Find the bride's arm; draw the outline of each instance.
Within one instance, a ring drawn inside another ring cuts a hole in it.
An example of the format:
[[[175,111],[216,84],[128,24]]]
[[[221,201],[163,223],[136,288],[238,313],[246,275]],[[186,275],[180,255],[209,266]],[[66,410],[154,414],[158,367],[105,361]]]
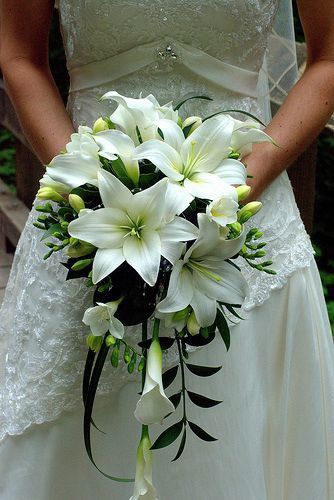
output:
[[[0,39],[1,45],[0,62],[7,89],[15,108],[25,134],[36,154],[43,163],[49,162],[53,156],[59,152],[69,140],[73,128],[51,74],[48,62],[48,39],[53,9],[53,0],[0,0],[0,12],[1,24]]]
[[[267,143],[256,145],[253,151],[245,160],[250,174],[255,176],[248,182],[253,188],[250,198],[255,200],[261,193],[282,171],[293,163],[297,158],[315,139],[324,127],[334,110],[334,2],[326,0],[298,0],[299,12],[306,38],[308,53],[306,70],[300,80],[293,88],[266,130],[282,148],[276,148]]]

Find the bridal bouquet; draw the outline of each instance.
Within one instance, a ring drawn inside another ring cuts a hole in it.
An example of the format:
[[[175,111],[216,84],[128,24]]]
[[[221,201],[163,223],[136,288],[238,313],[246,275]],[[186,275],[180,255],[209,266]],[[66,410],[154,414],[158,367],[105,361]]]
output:
[[[83,125],[73,135],[64,152],[52,159],[40,183],[38,198],[47,202],[34,208],[41,213],[34,225],[44,231],[43,237],[49,250],[45,258],[61,250],[68,256],[63,264],[68,270],[67,279],[85,278],[88,287],[94,287],[94,303],[84,312],[83,321],[92,331],[87,339],[88,353],[83,379],[84,435],[87,452],[94,465],[90,440],[93,404],[102,368],[110,355],[112,368],[124,362],[130,374],[135,370],[142,372],[142,391],[134,411],[135,418],[142,424],[142,433],[138,448],[135,480],[105,475],[117,481],[135,481],[132,499],[157,499],[152,482],[152,450],[168,446],[182,436],[174,461],[182,454],[189,430],[205,441],[216,440],[197,424],[187,419],[186,406],[189,402],[203,408],[213,407],[221,402],[186,389],[186,375],[206,377],[220,371],[220,366],[197,366],[188,361],[190,348],[209,345],[218,331],[228,350],[230,340],[228,323],[241,306],[247,293],[247,284],[235,260],[239,255],[259,271],[273,274],[270,261],[263,261],[265,242],[259,240],[262,234],[257,227],[246,231],[244,224],[262,207],[260,202],[241,203],[248,197],[247,174],[242,158],[250,152],[253,143],[273,140],[261,130],[258,122],[249,115],[246,121],[240,121],[223,112],[204,119],[194,115],[182,120],[178,112],[184,101],[174,108],[171,103],[161,106],[152,95],[140,99],[127,98],[113,91],[101,97],[118,102],[117,110],[109,117],[97,119],[92,129]],[[182,400],[182,418],[166,428],[152,445],[149,435],[149,425],[165,421],[175,410]],[[179,357],[179,364],[162,373],[162,352],[173,348]],[[141,324],[142,338],[138,345],[126,332],[126,326]],[[168,398],[164,390],[174,381],[180,371],[182,388]],[[171,333],[164,336],[160,334],[160,324]]]

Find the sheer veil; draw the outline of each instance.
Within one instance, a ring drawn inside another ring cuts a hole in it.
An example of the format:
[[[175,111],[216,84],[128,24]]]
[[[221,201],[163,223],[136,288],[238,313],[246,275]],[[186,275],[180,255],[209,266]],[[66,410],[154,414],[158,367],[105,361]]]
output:
[[[274,22],[268,41],[268,47],[262,68],[260,72],[258,87],[258,92],[259,98],[264,110],[266,123],[270,121],[271,117],[270,100],[277,104],[282,103],[291,88],[298,79],[298,69],[296,52],[294,28],[292,4],[292,0],[279,0],[279,3]]]

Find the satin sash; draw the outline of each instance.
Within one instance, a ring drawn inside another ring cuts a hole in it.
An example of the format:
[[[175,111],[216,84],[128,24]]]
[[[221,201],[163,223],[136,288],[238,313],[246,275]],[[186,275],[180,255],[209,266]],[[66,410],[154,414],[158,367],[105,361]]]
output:
[[[78,91],[94,87],[98,87],[128,75],[156,62],[163,68],[163,64],[182,65],[199,77],[218,86],[237,93],[256,98],[258,94],[257,91],[258,73],[222,61],[194,47],[177,41],[161,43],[156,41],[141,45],[106,59],[92,62],[86,65],[75,67],[69,70],[71,84],[70,92]]]

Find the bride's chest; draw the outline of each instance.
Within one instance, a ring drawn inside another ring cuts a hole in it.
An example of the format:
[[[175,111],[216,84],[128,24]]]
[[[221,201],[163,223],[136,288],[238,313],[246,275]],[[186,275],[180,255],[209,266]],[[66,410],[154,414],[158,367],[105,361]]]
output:
[[[127,50],[134,46],[157,40],[175,39],[199,48],[215,57],[231,59],[240,63],[247,60],[247,54],[262,49],[274,18],[279,0],[125,0],[59,0],[63,33],[68,59],[75,58],[75,64],[84,64],[92,60],[102,59]]]

